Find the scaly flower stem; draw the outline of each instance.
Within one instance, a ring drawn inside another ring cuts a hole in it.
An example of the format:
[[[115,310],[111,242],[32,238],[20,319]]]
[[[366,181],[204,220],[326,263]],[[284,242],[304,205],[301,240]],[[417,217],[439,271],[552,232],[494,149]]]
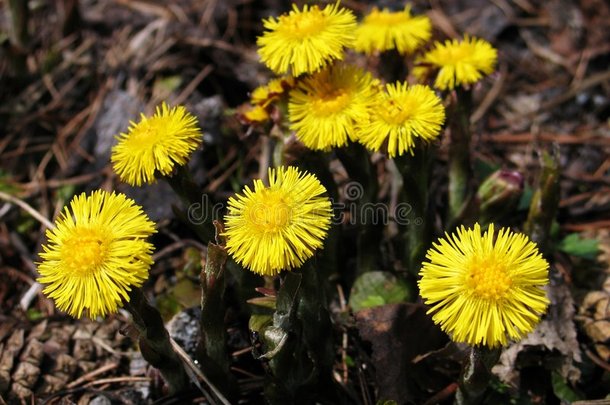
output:
[[[322,402],[335,403],[335,392],[331,376],[334,353],[332,345],[330,316],[326,307],[323,291],[320,287],[320,282],[312,260],[310,260],[300,269],[286,273],[277,297],[276,310],[273,317],[273,326],[267,328],[264,333],[268,351],[263,357],[268,358],[271,374],[266,382],[266,399],[272,404]]]
[[[28,0],[9,0],[9,6],[11,21],[11,38],[14,45],[21,50],[25,48],[29,39],[28,30],[29,13]]]
[[[386,83],[392,83],[398,81],[404,81],[408,75],[408,68],[404,56],[399,53],[396,49],[385,51],[379,55],[379,67],[380,75],[384,78]]]
[[[124,307],[132,316],[133,323],[140,335],[139,340],[139,344],[140,350],[144,359],[159,370],[169,386],[170,393],[175,393],[186,390],[189,386],[189,379],[187,375],[182,362],[172,348],[168,332],[165,327],[161,316],[157,309],[149,304],[140,288],[133,288],[129,294],[129,301],[124,300]]]
[[[379,242],[381,238],[384,224],[381,218],[375,218],[378,187],[378,181],[375,169],[371,163],[369,154],[361,144],[351,143],[345,147],[336,149],[337,156],[348,173],[349,177],[355,182],[355,190],[362,193],[358,201],[353,202],[357,204],[355,221],[358,221],[357,258],[357,273],[361,274],[368,271],[372,271],[378,268],[379,254]]]
[[[341,271],[338,266],[343,262],[340,256],[343,254],[340,244],[342,231],[340,226],[331,226],[324,242],[324,249],[317,257],[317,275],[321,285],[329,297],[334,290],[334,284],[329,282],[329,279]],[[329,156],[327,153],[315,151],[309,151],[299,156],[298,167],[315,175],[326,189],[328,195],[333,202],[339,200],[337,186],[329,167]],[[336,211],[333,215],[337,215]]]
[[[497,363],[501,353],[501,349],[497,348],[491,349],[485,346],[475,346],[470,348],[470,353],[467,361],[463,368],[458,385],[455,402],[458,405],[475,405],[481,403],[486,389],[489,385],[490,380],[492,376],[491,371],[492,367]]]
[[[17,75],[21,75],[27,72],[26,63],[26,49],[29,39],[28,31],[29,11],[28,0],[9,0],[11,41],[13,46],[8,54],[13,70]]]
[[[164,178],[181,200],[187,211],[181,215],[183,220],[196,232],[201,240],[206,243],[214,239],[213,216],[213,203],[208,195],[202,193],[200,188],[193,180],[186,166],[177,166],[173,175],[164,177]],[[189,216],[192,208],[196,208],[197,222],[193,221]]]
[[[470,155],[470,143],[471,139],[470,118],[472,107],[472,102],[471,91],[457,88],[448,110],[451,139],[449,147],[449,206],[448,221],[451,229],[458,223],[471,198],[471,191],[469,185],[472,174]]]
[[[537,188],[533,196],[531,201],[527,220],[524,227],[525,233],[529,235],[531,239],[539,245],[541,250],[544,252],[546,248],[552,223],[555,218],[559,204],[560,196],[559,179],[560,175],[559,156],[558,148],[554,148],[551,153],[544,151],[541,156],[540,160],[542,168]]]
[[[202,290],[200,328],[201,337],[200,346],[201,357],[200,361],[201,367],[210,380],[222,391],[224,395],[230,398],[237,392],[236,384],[229,368],[229,357],[226,343],[225,314],[226,310],[224,302],[225,278],[225,267],[227,260],[226,250],[222,246],[209,242],[205,266],[200,275]]]
[[[417,274],[422,261],[431,242],[432,236],[432,227],[433,219],[430,214],[428,206],[429,195],[428,190],[434,152],[433,147],[429,145],[421,145],[416,148],[413,156],[405,154],[394,158],[396,166],[403,178],[403,189],[406,196],[406,203],[410,205],[411,210],[407,225],[403,234],[406,243],[407,261],[407,267],[412,274]]]

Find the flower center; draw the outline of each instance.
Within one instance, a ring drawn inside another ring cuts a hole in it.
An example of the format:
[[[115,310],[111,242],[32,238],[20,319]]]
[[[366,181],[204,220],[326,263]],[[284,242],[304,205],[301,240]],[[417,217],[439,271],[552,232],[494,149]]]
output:
[[[400,12],[396,12],[394,13],[385,11],[377,12],[373,11],[366,19],[366,23],[381,26],[383,27],[402,24],[408,22],[410,18],[406,13]]]
[[[495,260],[488,258],[475,258],[469,263],[465,283],[466,285],[474,295],[487,300],[500,300],[504,298],[512,285],[512,281],[510,277],[507,273],[507,269],[504,263],[499,263]]]
[[[138,130],[133,131],[128,139],[129,147],[135,150],[149,150],[152,146],[157,144],[170,134],[166,122],[156,117],[151,117],[144,124],[140,124]]]
[[[387,123],[393,125],[403,125],[407,121],[413,116],[413,108],[412,103],[406,102],[399,105],[394,100],[390,100],[387,105],[385,109],[381,108],[380,113],[383,120]]]
[[[266,189],[262,191],[259,201],[249,209],[248,218],[251,223],[258,229],[263,232],[275,233],[281,230],[289,223],[291,214],[291,208],[287,201],[283,192],[276,190]]]
[[[465,62],[472,57],[474,50],[467,46],[467,44],[460,44],[460,46],[454,46],[446,48],[446,53],[442,56],[444,60],[443,60],[442,64],[455,64]]]
[[[99,229],[77,228],[64,242],[62,248],[62,260],[65,264],[66,268],[73,276],[86,276],[93,273],[105,260],[108,252],[108,241]]]
[[[349,95],[342,89],[337,89],[326,94],[315,100],[312,104],[312,108],[315,114],[319,116],[327,116],[343,111],[349,102]]]
[[[286,25],[286,32],[291,34],[297,38],[304,38],[320,32],[326,27],[325,17],[321,10],[317,7],[313,7],[307,12],[288,16],[284,22]]]

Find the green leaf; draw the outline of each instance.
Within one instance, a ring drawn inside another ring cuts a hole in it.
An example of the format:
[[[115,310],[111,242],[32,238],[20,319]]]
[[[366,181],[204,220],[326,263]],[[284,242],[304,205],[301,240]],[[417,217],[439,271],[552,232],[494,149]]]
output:
[[[31,321],[37,321],[43,318],[44,318],[45,315],[40,311],[36,309],[32,308],[31,308],[27,310],[27,318]]]
[[[153,94],[157,96],[158,98],[163,99],[167,98],[171,93],[175,91],[181,86],[182,82],[182,78],[178,75],[163,77],[156,79],[153,85]]]
[[[559,373],[554,371],[552,374],[552,385],[554,394],[561,400],[570,403],[583,399],[585,398],[576,392],[568,385],[566,381]]]
[[[349,303],[353,311],[357,311],[368,308],[385,305],[386,304],[410,301],[413,295],[407,283],[388,272],[376,271],[364,273],[356,280],[352,288],[350,296]]]
[[[8,173],[0,169],[0,191],[10,194],[16,194],[21,191],[19,187],[14,183],[12,176]]]
[[[62,201],[68,201],[74,196],[76,191],[76,187],[73,185],[65,185],[60,187],[59,187],[56,192],[57,196],[58,199]]]
[[[247,303],[257,306],[274,310],[276,309],[276,297],[269,297],[263,296],[265,297],[257,297],[247,300]]]
[[[497,170],[499,170],[502,166],[480,159],[476,159],[473,166],[473,170],[476,177],[480,179],[483,179],[487,177]]]
[[[272,315],[261,315],[255,314],[250,317],[249,322],[249,329],[254,332],[262,333],[263,330],[269,326],[271,326],[273,320]]]
[[[527,184],[525,184],[520,200],[518,204],[517,210],[521,211],[526,210],[528,210],[534,193],[534,189],[532,187]]]
[[[580,234],[577,233],[573,233],[568,235],[561,241],[557,247],[561,251],[571,255],[591,260],[595,260],[599,251],[599,243],[597,239],[587,239],[581,238]]]

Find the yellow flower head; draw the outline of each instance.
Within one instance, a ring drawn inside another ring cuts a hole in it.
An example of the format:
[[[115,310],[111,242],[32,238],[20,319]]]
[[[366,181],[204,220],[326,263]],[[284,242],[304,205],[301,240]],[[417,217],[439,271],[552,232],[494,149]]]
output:
[[[432,50],[416,61],[417,67],[412,71],[420,80],[424,80],[432,73],[438,71],[435,81],[435,87],[442,90],[450,90],[456,87],[476,83],[484,76],[493,72],[497,61],[497,50],[484,40],[466,36],[462,41],[456,40],[447,40],[444,44],[437,42]]]
[[[377,51],[384,51],[395,49],[401,54],[413,53],[418,48],[427,42],[431,36],[431,23],[428,17],[424,16],[411,16],[410,6],[406,6],[404,11],[392,12],[387,9],[381,11],[377,8],[373,8],[370,14],[366,15],[361,23],[356,30],[356,39],[354,45],[356,51],[363,52],[367,54],[371,54]]]
[[[294,130],[297,136],[308,148],[316,150],[327,150],[333,147],[345,146],[348,139],[356,140],[358,124],[365,121],[368,117],[368,107],[370,100],[378,92],[379,84],[369,73],[353,66],[329,67],[328,68],[308,77],[299,84],[297,88],[290,92],[289,101],[289,119],[291,123],[290,128]]]
[[[254,89],[251,94],[251,103],[255,105],[259,105],[263,107],[267,107],[271,103],[279,99],[284,93],[295,85],[295,79],[289,75],[269,81],[266,85],[260,86]]]
[[[387,140],[387,153],[392,157],[408,152],[412,154],[416,138],[426,141],[434,140],[439,134],[445,119],[445,110],[440,99],[428,86],[418,85],[409,86],[405,83],[386,84],[386,92],[381,92],[372,103],[370,120],[364,124],[360,132],[359,141],[365,145],[368,149],[376,151],[380,149]]]
[[[315,72],[332,60],[343,58],[344,48],[352,45],[356,26],[356,18],[350,10],[340,7],[338,2],[333,5],[328,5],[321,11],[318,6],[311,6],[305,5],[302,11],[294,4],[292,10],[276,19],[272,17],[263,21],[266,31],[257,39],[258,52],[262,60],[270,69],[279,74],[283,74],[291,70],[292,75],[297,76],[302,74]]]
[[[133,287],[139,287],[148,277],[148,271],[152,263],[153,245],[145,239],[156,232],[154,224],[134,201],[121,194],[116,194],[99,190],[86,197],[85,193],[74,198],[55,223],[56,227],[47,231],[48,245],[43,245],[42,262],[38,263],[39,283],[47,284],[43,291],[48,297],[54,300],[58,308],[79,319],[86,308],[89,317],[93,318],[116,312],[123,300],[129,300],[127,293]]]
[[[427,253],[428,262],[424,262],[420,274],[422,278],[419,282],[420,292],[426,303],[431,306],[429,313],[434,313],[433,320],[457,342],[494,347],[507,344],[507,338],[518,339],[532,331],[547,307],[549,302],[542,287],[548,283],[548,264],[538,251],[536,245],[523,234],[513,233],[507,228],[501,229],[494,241],[494,225],[490,225],[488,231],[482,234],[480,226],[476,224],[473,229],[460,228],[457,233],[440,240]]]
[[[253,106],[249,106],[241,113],[241,117],[248,123],[253,124],[259,124],[268,121],[270,118],[269,114],[265,108],[259,105],[255,105]]]
[[[197,125],[197,118],[192,115],[182,106],[171,108],[164,102],[152,117],[147,117],[142,113],[140,123],[131,122],[128,132],[117,136],[118,144],[113,147],[111,159],[115,171],[119,176],[121,180],[133,186],[139,186],[145,183],[155,183],[155,171],[163,175],[170,175],[175,165],[182,165],[186,164],[191,154],[202,142],[202,134]]]
[[[296,167],[269,169],[269,187],[265,186],[261,180],[255,180],[253,192],[247,185],[242,194],[228,200],[228,212],[224,219],[227,250],[238,263],[258,274],[272,276],[281,271],[299,267],[320,248],[330,226],[332,213],[330,200],[322,195],[327,191],[313,174],[300,172]]]

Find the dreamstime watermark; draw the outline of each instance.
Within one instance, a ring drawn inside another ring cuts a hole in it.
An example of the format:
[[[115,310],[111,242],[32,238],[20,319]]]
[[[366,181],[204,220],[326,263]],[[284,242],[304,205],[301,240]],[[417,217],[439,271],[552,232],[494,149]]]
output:
[[[412,205],[403,202],[392,205],[380,203],[361,202],[365,192],[363,186],[356,182],[349,182],[343,188],[343,201],[335,201],[331,198],[332,218],[332,225],[387,225],[391,223],[402,226],[423,224],[423,218],[415,216]],[[249,219],[262,225],[270,223],[284,223],[289,217],[291,221],[298,221],[300,216],[309,218],[318,216],[316,212],[309,210],[305,212],[297,207],[290,207],[286,205],[276,206],[273,211],[269,211],[267,205],[259,202],[258,206],[250,207]],[[219,203],[211,204],[208,196],[203,194],[200,202],[191,204],[187,211],[188,220],[192,223],[198,225],[215,220],[221,220],[227,208],[225,203]]]

